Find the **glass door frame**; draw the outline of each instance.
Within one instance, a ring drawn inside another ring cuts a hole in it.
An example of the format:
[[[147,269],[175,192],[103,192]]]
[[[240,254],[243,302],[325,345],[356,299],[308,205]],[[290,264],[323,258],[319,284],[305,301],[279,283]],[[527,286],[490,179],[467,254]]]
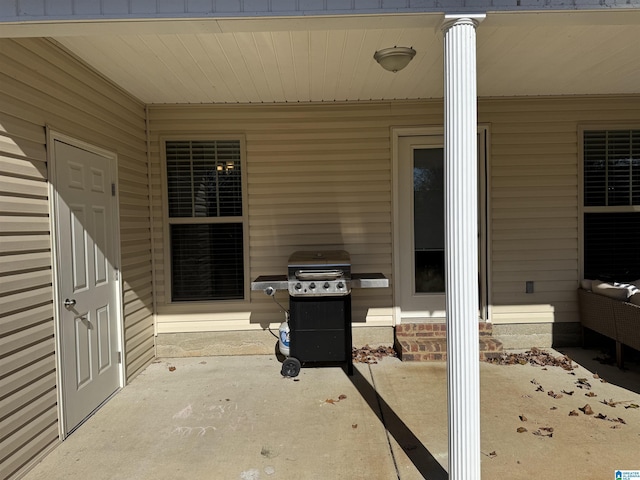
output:
[[[393,287],[394,304],[393,313],[394,325],[402,323],[404,316],[404,321],[439,322],[444,321],[444,308],[441,315],[433,316],[428,314],[422,315],[418,312],[403,315],[401,305],[401,298],[402,278],[406,282],[414,272],[404,273],[401,268],[401,257],[406,254],[401,247],[401,236],[408,234],[400,229],[401,208],[400,191],[407,186],[400,184],[399,172],[400,162],[408,160],[400,158],[400,139],[407,137],[443,137],[445,130],[441,127],[410,127],[392,128],[392,196],[393,228],[393,256],[394,274]],[[489,239],[490,231],[488,227],[490,219],[489,198],[489,158],[490,132],[489,125],[478,124],[478,148],[479,152],[478,177],[478,186],[479,210],[478,214],[479,256],[479,321],[490,321],[490,275],[489,270],[490,260]]]

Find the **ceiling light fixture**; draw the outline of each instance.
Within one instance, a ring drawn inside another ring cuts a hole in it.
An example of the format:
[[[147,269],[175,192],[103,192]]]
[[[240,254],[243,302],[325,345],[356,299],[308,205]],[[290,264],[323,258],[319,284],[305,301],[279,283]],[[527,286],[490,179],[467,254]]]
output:
[[[374,59],[385,69],[394,73],[405,68],[415,55],[416,51],[412,48],[408,47],[400,47],[394,46],[394,47],[382,49],[375,52]]]

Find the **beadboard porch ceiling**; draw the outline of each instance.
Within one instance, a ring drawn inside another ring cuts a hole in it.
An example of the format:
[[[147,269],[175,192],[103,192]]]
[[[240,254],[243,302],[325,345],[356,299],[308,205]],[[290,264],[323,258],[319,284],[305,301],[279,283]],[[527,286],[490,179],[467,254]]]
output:
[[[48,36],[92,67],[146,104],[164,104],[308,102],[439,98],[443,96],[443,14],[411,15],[177,20],[173,21],[102,22],[40,25],[40,36]],[[640,94],[640,10],[600,12],[489,13],[477,30],[478,95],[484,97],[535,95]],[[394,45],[414,47],[418,54],[405,70],[395,74],[383,70],[372,57],[376,50]]]

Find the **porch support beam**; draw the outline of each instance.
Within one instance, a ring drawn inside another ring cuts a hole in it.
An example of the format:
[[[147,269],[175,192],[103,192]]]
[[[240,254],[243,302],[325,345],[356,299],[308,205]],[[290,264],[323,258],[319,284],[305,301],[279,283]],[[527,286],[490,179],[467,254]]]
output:
[[[485,16],[447,16],[443,25],[444,39],[444,122],[445,162],[445,234],[447,358],[448,418],[448,470],[450,480],[480,480],[480,398],[479,375],[478,291],[477,148],[476,32],[476,26]]]

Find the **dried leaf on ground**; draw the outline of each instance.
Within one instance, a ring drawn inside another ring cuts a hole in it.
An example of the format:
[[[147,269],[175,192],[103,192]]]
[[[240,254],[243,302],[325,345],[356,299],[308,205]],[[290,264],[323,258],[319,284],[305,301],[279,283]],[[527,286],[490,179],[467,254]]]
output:
[[[325,402],[326,403],[330,404],[334,404],[339,402],[347,398],[347,396],[343,394],[340,394],[337,400],[330,398],[326,399]]]
[[[520,415],[519,418],[521,421],[526,422],[528,420],[526,416],[522,415]]]
[[[498,454],[494,451],[487,453],[482,452],[484,455],[492,459],[496,457],[497,455]]]
[[[589,404],[587,404],[583,407],[579,408],[585,415],[591,415],[594,413],[592,409]]]
[[[570,391],[562,390],[562,393],[570,396],[573,395],[574,391]]]
[[[594,418],[605,420],[616,423],[622,424],[626,424],[625,420],[619,417],[613,418],[608,418],[607,415],[601,414],[603,413],[598,413]]]
[[[572,410],[569,414],[569,416],[579,416],[579,414],[576,410]]]
[[[585,396],[590,397],[595,397],[598,395],[591,391],[586,393],[585,392]]]
[[[594,377],[592,378],[599,379],[601,383],[607,383],[607,381],[599,376],[596,372],[593,376]]]
[[[540,385],[536,388],[536,391],[544,392],[544,388]]]
[[[549,391],[548,394],[550,396],[555,399],[558,399],[563,397],[563,395],[562,394],[558,394],[553,391]]]
[[[615,408],[617,405],[626,403],[630,403],[632,401],[618,401],[614,402],[612,398],[608,400],[604,400],[600,402],[604,404]],[[625,408],[638,408],[638,405],[632,404],[629,407],[625,406]]]
[[[356,429],[358,426],[358,424],[352,424],[352,429]]]
[[[578,388],[587,389],[591,389],[591,385],[586,378],[579,378],[576,383],[576,384]]]
[[[552,410],[556,410],[559,408],[555,406],[553,406],[549,409]]]
[[[547,427],[543,427],[533,432],[534,435],[551,438],[553,435],[553,428]]]
[[[517,430],[518,433],[522,433],[527,432],[527,429],[523,427],[518,427]]]
[[[527,364],[544,367],[556,366],[564,369],[570,371],[577,367],[570,358],[565,355],[556,357],[545,351],[534,347],[524,353],[504,353],[487,359],[487,362],[500,365],[523,365]]]
[[[352,348],[352,360],[357,363],[377,364],[383,357],[396,357],[397,353],[392,346],[387,346],[371,347],[367,345],[361,348]]]
[[[176,370],[176,367],[174,366],[170,366],[169,365],[168,369],[171,373],[172,372]]]
[[[625,409],[629,409],[630,408],[635,409],[640,408],[640,406],[636,404],[632,404],[634,403],[631,404],[627,406],[625,406]]]

